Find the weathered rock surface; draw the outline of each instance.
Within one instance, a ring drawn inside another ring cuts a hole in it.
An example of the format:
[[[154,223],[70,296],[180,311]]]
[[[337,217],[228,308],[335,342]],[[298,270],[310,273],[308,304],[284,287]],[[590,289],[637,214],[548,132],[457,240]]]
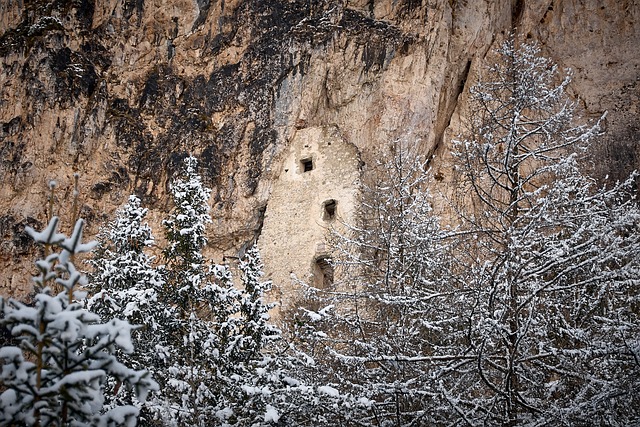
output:
[[[630,0],[345,0],[341,1],[275,0],[59,0],[55,2],[11,0],[0,2],[0,222],[0,293],[24,294],[31,287],[24,266],[30,265],[34,249],[24,234],[24,225],[41,226],[48,218],[47,184],[52,178],[58,182],[54,212],[70,223],[74,173],[80,173],[80,213],[88,222],[91,235],[132,192],[138,194],[152,211],[151,220],[157,225],[168,208],[167,185],[183,157],[191,152],[200,158],[205,181],[213,190],[210,255],[219,261],[223,255],[236,256],[240,248],[258,239],[273,192],[277,187],[297,131],[307,128],[337,129],[344,141],[359,152],[376,153],[397,137],[413,140],[427,153],[435,153],[434,168],[459,126],[465,88],[481,75],[487,54],[513,30],[521,37],[541,42],[544,53],[574,72],[572,94],[583,103],[586,115],[596,117],[607,111],[608,134],[595,149],[598,176],[621,177],[638,166],[640,46],[640,4]],[[283,267],[270,260],[271,273]]]

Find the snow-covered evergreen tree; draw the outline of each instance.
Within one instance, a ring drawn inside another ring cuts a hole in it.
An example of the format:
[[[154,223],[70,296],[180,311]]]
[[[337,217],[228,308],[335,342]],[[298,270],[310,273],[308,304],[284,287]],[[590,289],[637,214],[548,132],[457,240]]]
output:
[[[290,403],[287,396],[280,396],[288,385],[284,380],[285,375],[280,364],[279,355],[273,352],[277,350],[276,342],[282,339],[280,331],[273,325],[269,323],[269,310],[275,306],[264,301],[264,296],[271,288],[271,281],[261,281],[263,266],[257,246],[251,246],[238,266],[241,273],[242,290],[239,296],[239,303],[233,339],[228,345],[228,375],[235,380],[235,391],[229,388],[230,406],[232,410],[233,425],[241,426],[260,425],[275,425]]]
[[[150,226],[143,222],[148,210],[141,207],[139,197],[132,195],[127,202],[116,214],[116,218],[105,227],[98,237],[99,243],[94,256],[89,262],[94,270],[90,277],[91,281],[90,286],[96,293],[89,301],[89,307],[99,314],[105,313],[105,317],[110,317],[115,313],[133,322],[144,324],[147,319],[144,311],[155,305],[157,300],[157,290],[162,288],[163,280],[160,274],[153,266],[153,258],[143,251],[154,243]]]
[[[45,259],[35,262],[40,274],[35,280],[38,290],[32,307],[11,299],[0,298],[0,308],[3,314],[2,325],[9,328],[19,342],[19,346],[8,346],[0,348],[2,394],[0,394],[0,425],[36,425],[91,426],[135,425],[139,409],[132,406],[117,406],[103,413],[105,386],[109,377],[132,387],[139,401],[144,402],[149,391],[158,389],[147,370],[134,370],[121,363],[113,354],[117,347],[127,354],[132,352],[131,334],[134,327],[125,321],[116,319],[101,323],[99,316],[83,308],[80,300],[85,296],[82,287],[86,285],[86,278],[74,267],[73,260],[76,255],[90,251],[95,245],[82,243],[83,220],[78,220],[70,238],[56,232],[59,219],[55,216],[44,231],[38,232],[27,227],[27,232],[39,243],[45,246]],[[52,295],[53,285],[63,290],[56,295]]]
[[[199,425],[242,425],[241,409],[246,402],[247,392],[242,386],[254,381],[246,378],[255,374],[255,363],[260,353],[254,342],[262,343],[262,335],[243,335],[240,292],[235,289],[229,266],[214,265],[206,261],[202,253],[207,241],[205,230],[210,221],[208,201],[210,190],[203,185],[197,171],[197,160],[189,156],[185,161],[181,176],[170,186],[175,206],[169,218],[164,223],[168,245],[164,251],[167,280],[163,300],[176,305],[179,314],[175,328],[171,332],[175,348],[179,349],[168,373],[165,395],[168,418],[175,420],[180,425],[188,423]],[[260,283],[256,283],[256,293],[243,302],[248,310],[252,302],[259,311],[261,300],[250,301],[261,292]],[[246,323],[248,329],[253,326],[263,329],[254,333],[271,331],[264,324],[265,318],[261,318],[261,322]],[[257,314],[252,311],[251,315],[264,316],[264,312]]]
[[[171,193],[174,203],[174,207],[168,219],[163,221],[168,244],[164,251],[164,257],[167,269],[167,283],[174,288],[170,290],[174,301],[186,313],[195,309],[198,302],[194,297],[203,287],[207,270],[202,252],[207,243],[206,228],[211,222],[208,202],[211,190],[203,185],[201,178],[197,171],[197,161],[195,157],[190,156],[185,158],[180,177],[171,183]]]
[[[164,287],[164,281],[159,271],[152,264],[154,259],[143,251],[154,243],[150,226],[144,220],[148,210],[141,207],[139,198],[131,194],[126,204],[116,213],[116,218],[105,227],[98,237],[99,245],[90,263],[94,268],[88,289],[93,295],[87,300],[87,307],[101,316],[103,320],[117,318],[142,327],[131,333],[136,351],[130,354],[119,354],[120,358],[137,369],[147,368],[160,382],[163,377],[162,373],[172,355],[163,331],[172,328],[174,313],[173,307],[163,303],[159,297]],[[107,405],[130,404],[137,404],[131,391],[113,382],[111,392],[107,396]],[[143,423],[153,416],[143,407],[139,422]]]
[[[171,190],[174,206],[169,218],[163,221],[167,243],[163,252],[165,265],[165,285],[161,295],[161,302],[175,308],[174,325],[165,334],[172,350],[172,358],[169,365],[160,378],[165,385],[158,407],[165,422],[171,425],[207,425],[218,419],[217,414],[223,404],[218,397],[226,379],[220,378],[219,371],[221,354],[221,340],[216,331],[212,309],[217,310],[221,318],[228,319],[228,315],[225,292],[230,288],[230,275],[223,269],[209,269],[202,251],[207,242],[206,225],[211,222],[208,203],[210,190],[203,185],[197,170],[197,160],[191,156],[186,158],[179,177],[172,182]]]
[[[264,298],[265,293],[271,290],[271,281],[262,282],[261,278],[264,274],[262,270],[263,266],[257,246],[253,246],[246,251],[244,259],[240,261],[241,278],[244,289],[241,295],[240,308],[241,319],[237,347],[237,360],[247,362],[261,358],[261,351],[267,345],[269,341],[280,338],[280,331],[273,325],[269,323],[269,310],[273,308],[275,304],[265,303]]]
[[[268,323],[268,312],[272,305],[264,303],[264,294],[270,287],[270,282],[261,282],[262,264],[256,248],[250,249],[240,264],[242,291],[236,290],[230,267],[222,265],[213,265],[206,261],[202,254],[206,241],[205,227],[210,222],[208,202],[210,190],[204,187],[198,174],[196,160],[190,156],[186,160],[181,176],[171,186],[175,207],[168,220],[164,221],[168,245],[164,253],[167,272],[163,301],[176,304],[179,314],[176,325],[170,333],[176,356],[166,375],[166,387],[163,391],[165,421],[170,424],[207,426],[211,425],[236,426],[274,425],[285,420],[294,420],[301,413],[291,396],[300,397],[300,390],[308,389],[294,380],[276,347],[266,348],[280,339],[279,331]]]

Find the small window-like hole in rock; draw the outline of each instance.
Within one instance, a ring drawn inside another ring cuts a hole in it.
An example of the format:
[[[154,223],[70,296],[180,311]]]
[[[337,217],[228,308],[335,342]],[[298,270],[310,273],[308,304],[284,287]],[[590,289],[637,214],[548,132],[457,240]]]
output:
[[[302,170],[304,172],[308,172],[313,170],[313,162],[311,158],[309,158],[301,160]]]
[[[336,200],[332,199],[329,200],[324,202],[323,205],[323,219],[326,220],[331,220],[335,219],[337,208],[337,204]]]
[[[334,268],[329,257],[325,256],[321,256],[316,259],[314,269],[315,283],[316,287],[320,288],[325,289],[331,288],[334,282]]]

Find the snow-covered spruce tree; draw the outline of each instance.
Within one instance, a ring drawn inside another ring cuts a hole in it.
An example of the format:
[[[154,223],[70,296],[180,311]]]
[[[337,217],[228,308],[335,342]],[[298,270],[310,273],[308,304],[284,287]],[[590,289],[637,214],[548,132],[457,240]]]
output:
[[[109,376],[133,388],[139,401],[144,402],[148,392],[158,388],[146,370],[133,370],[118,361],[114,354],[116,347],[127,353],[134,351],[130,337],[133,328],[128,322],[114,319],[102,324],[98,315],[87,310],[76,300],[85,297],[81,289],[86,283],[86,279],[73,265],[75,255],[90,251],[95,245],[82,243],[83,220],[78,220],[70,238],[56,232],[59,220],[55,216],[41,233],[27,227],[27,232],[39,243],[45,246],[45,258],[35,263],[41,274],[34,279],[38,289],[32,307],[11,299],[0,298],[0,309],[3,315],[2,325],[10,329],[20,345],[1,347],[0,352],[2,393],[0,397],[0,425],[32,425],[93,426],[135,425],[139,409],[132,406],[118,406],[102,413],[105,387]],[[53,284],[62,289],[58,295],[50,295]]]
[[[164,258],[166,262],[167,280],[174,298],[173,302],[186,313],[193,311],[198,302],[192,298],[201,290],[207,272],[202,251],[207,243],[207,238],[205,232],[206,226],[212,222],[209,213],[208,201],[210,196],[211,190],[203,185],[201,178],[197,171],[197,159],[189,155],[184,161],[181,177],[173,182],[171,186],[171,193],[174,204],[174,208],[169,218],[163,221],[168,244],[164,251]]]
[[[164,281],[158,270],[152,264],[154,259],[143,251],[154,242],[150,226],[144,220],[148,210],[141,207],[139,198],[131,194],[126,204],[116,213],[116,218],[105,227],[98,236],[99,244],[93,257],[89,262],[93,267],[88,290],[93,294],[87,301],[87,308],[100,315],[103,321],[114,318],[122,319],[141,327],[131,333],[136,351],[130,354],[119,352],[118,357],[128,365],[138,369],[147,368],[157,380],[163,379],[162,370],[167,367],[171,357],[171,349],[168,345],[164,331],[173,328],[174,311],[172,306],[162,303],[158,295],[163,291]],[[136,400],[132,391],[113,381],[109,394],[107,392],[105,408],[113,405],[132,404],[140,405]],[[138,424],[146,424],[152,417],[148,409],[142,406]]]
[[[262,294],[269,284],[260,282],[260,262],[255,251],[241,264],[246,286],[244,296],[235,289],[230,269],[226,266],[209,264],[201,254],[206,242],[205,227],[210,222],[208,201],[210,190],[203,186],[197,171],[197,161],[192,157],[187,157],[181,177],[173,183],[171,189],[175,205],[170,217],[164,222],[168,245],[164,252],[167,271],[164,301],[175,304],[179,314],[176,325],[172,332],[177,357],[168,373],[165,395],[168,417],[181,425],[188,423],[199,425],[251,425],[255,422],[265,422],[267,412],[273,416],[276,410],[267,404],[268,386],[265,381],[266,363],[261,351],[263,346],[271,337],[276,338],[278,331],[266,324],[268,307],[262,303]]]
[[[630,425],[640,421],[640,371],[639,356],[640,212],[631,192],[631,181],[602,189],[578,169],[577,156],[600,131],[598,122],[591,126],[576,123],[575,105],[565,94],[570,78],[560,76],[556,65],[541,56],[536,45],[516,44],[512,38],[499,49],[500,61],[490,69],[488,80],[472,87],[469,130],[457,143],[457,165],[469,195],[462,208],[460,220],[469,256],[458,272],[467,285],[462,296],[466,308],[468,343],[460,348],[474,360],[440,378],[442,393],[459,419],[470,425],[577,425]]]
[[[388,153],[375,163],[362,187],[362,207],[357,224],[342,224],[333,231],[333,259],[338,277],[342,278],[330,292],[319,291],[317,295],[330,308],[301,316],[316,333],[306,337],[325,375],[318,378],[346,395],[360,396],[366,407],[352,407],[352,419],[342,421],[387,425],[431,424],[438,420],[432,417],[441,401],[430,367],[437,363],[458,358],[458,348],[450,345],[461,334],[458,309],[452,295],[453,284],[449,281],[447,252],[437,218],[432,213],[431,198],[426,188],[427,181],[426,162],[407,142],[395,142]],[[341,409],[339,416],[346,416],[346,409]]]
[[[244,258],[240,263],[239,267],[242,273],[243,291],[241,295],[240,310],[241,320],[237,344],[235,346],[237,353],[236,360],[247,362],[260,359],[262,350],[270,340],[280,339],[280,331],[273,325],[269,323],[269,310],[273,308],[275,304],[264,303],[264,294],[271,289],[271,281],[260,281],[263,274],[263,266],[257,246],[253,246],[246,251]]]
[[[215,281],[209,293],[209,309],[214,316],[212,326],[216,332],[216,343],[221,353],[217,354],[218,378],[218,417],[220,425],[241,427],[278,425],[297,426],[308,425],[309,415],[306,410],[314,397],[313,389],[296,380],[297,371],[293,365],[298,361],[291,353],[279,330],[269,322],[269,310],[274,306],[264,302],[264,294],[271,289],[271,281],[260,281],[263,275],[262,264],[258,250],[255,246],[247,250],[239,265],[241,288],[240,292],[235,291],[229,269],[221,266],[214,266]]]
[[[273,425],[285,417],[294,409],[297,413],[298,408],[293,408],[292,395],[299,392],[299,382],[292,379],[283,368],[280,358],[284,357],[276,343],[282,339],[280,330],[270,323],[268,311],[275,305],[264,302],[264,294],[271,289],[271,281],[261,281],[263,266],[257,246],[252,246],[246,252],[239,265],[243,287],[240,296],[239,315],[236,332],[228,346],[229,374],[236,382],[235,395],[230,403],[233,410],[233,424],[238,426]]]
[[[227,290],[231,289],[231,278],[227,268],[223,267],[210,271],[201,252],[208,241],[205,232],[206,225],[211,222],[208,203],[210,190],[204,186],[197,172],[197,160],[193,157],[186,157],[180,176],[170,184],[174,207],[168,219],[163,221],[167,243],[163,253],[165,265],[165,285],[161,295],[162,303],[175,307],[175,321],[171,330],[165,332],[173,350],[171,364],[162,374],[159,380],[166,385],[158,406],[165,423],[172,425],[207,425],[216,419],[216,413],[224,406],[220,399],[220,392],[224,387],[223,382],[227,380],[218,375],[224,353],[216,326],[216,319],[227,320],[231,312]]]

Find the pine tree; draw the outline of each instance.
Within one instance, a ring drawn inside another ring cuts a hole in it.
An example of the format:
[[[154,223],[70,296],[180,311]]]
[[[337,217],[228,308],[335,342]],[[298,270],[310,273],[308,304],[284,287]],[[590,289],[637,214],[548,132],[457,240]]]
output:
[[[256,425],[271,425],[280,419],[281,405],[287,399],[281,399],[278,395],[283,383],[282,374],[273,353],[269,354],[269,350],[276,350],[275,345],[269,346],[282,338],[279,330],[269,323],[269,310],[275,306],[264,302],[264,294],[271,289],[271,281],[261,282],[263,265],[257,247],[252,246],[245,254],[239,265],[243,287],[242,291],[239,295],[238,317],[234,323],[234,334],[229,344],[227,375],[235,379],[235,383],[227,392],[233,412],[233,425],[243,426]]]
[[[39,290],[31,307],[11,299],[0,298],[0,308],[3,314],[2,325],[9,328],[20,344],[16,347],[9,346],[0,348],[1,374],[3,389],[0,399],[0,425],[45,425],[80,426],[135,425],[138,409],[131,406],[117,406],[103,413],[105,385],[110,377],[133,388],[139,401],[144,402],[149,391],[157,390],[157,385],[146,370],[133,370],[121,363],[114,355],[116,347],[127,353],[134,352],[130,337],[134,327],[125,321],[114,319],[101,324],[99,316],[83,308],[80,300],[85,296],[81,288],[87,284],[86,279],[73,265],[75,255],[90,251],[95,245],[82,243],[83,220],[78,220],[70,238],[56,232],[59,219],[55,216],[44,231],[38,232],[27,227],[27,231],[36,242],[45,246],[45,258],[36,262],[40,275],[34,279]],[[61,287],[62,291],[52,296],[52,286]]]
[[[146,317],[142,310],[154,305],[157,300],[157,289],[161,289],[163,282],[161,275],[153,266],[153,259],[143,251],[154,243],[150,226],[143,222],[148,210],[140,207],[140,199],[132,194],[127,203],[117,213],[115,219],[104,228],[98,237],[99,243],[93,259],[89,261],[95,271],[90,275],[91,289],[97,292],[89,302],[90,308],[99,313],[103,310],[108,318],[115,312],[135,322],[144,323]]]
[[[125,320],[140,327],[131,334],[136,350],[133,354],[118,354],[119,358],[137,369],[147,368],[162,384],[162,369],[166,367],[172,355],[163,331],[173,326],[173,308],[163,303],[159,298],[164,286],[164,281],[159,271],[152,264],[154,259],[143,251],[152,245],[154,241],[150,227],[144,220],[148,210],[141,207],[139,198],[131,194],[128,201],[116,214],[116,218],[103,229],[99,236],[99,244],[94,256],[90,262],[94,270],[90,277],[89,291],[94,295],[87,300],[87,307],[101,316],[103,320],[117,318]],[[130,404],[140,406],[131,391],[113,382],[111,392],[107,397],[107,405]],[[139,422],[147,422],[153,415],[148,414],[149,408],[143,408]]]
[[[269,311],[276,305],[264,303],[264,296],[271,288],[271,281],[261,282],[263,266],[257,246],[252,246],[246,253],[239,267],[242,273],[241,279],[244,287],[241,297],[240,307],[241,323],[239,333],[240,340],[237,344],[238,361],[248,362],[260,358],[262,349],[272,340],[280,339],[280,331],[274,326],[269,323]]]
[[[164,256],[167,266],[167,283],[175,288],[171,291],[179,308],[186,313],[195,309],[198,299],[193,298],[202,289],[207,271],[202,251],[207,243],[207,239],[205,231],[207,225],[211,223],[208,201],[210,196],[211,190],[202,184],[201,178],[197,172],[197,160],[191,156],[185,159],[181,177],[173,182],[171,186],[171,193],[174,204],[174,208],[169,218],[163,221],[168,244],[164,251]]]
[[[187,156],[180,177],[173,182],[171,188],[175,208],[163,223],[166,231],[167,246],[163,252],[166,268],[166,283],[161,300],[176,307],[175,325],[170,332],[170,339],[176,355],[165,375],[167,386],[164,391],[164,417],[170,422],[180,424],[209,425],[213,422],[224,426],[232,421],[233,411],[230,404],[240,393],[233,370],[235,366],[231,356],[237,343],[238,328],[239,292],[234,288],[231,273],[227,266],[213,265],[206,261],[202,253],[207,242],[206,227],[211,221],[208,203],[210,190],[204,186],[197,172],[197,159]]]
[[[169,365],[163,372],[161,378],[165,385],[161,399],[158,405],[165,423],[173,425],[206,425],[214,420],[219,409],[217,396],[220,386],[218,376],[218,358],[221,352],[211,313],[207,308],[209,290],[218,291],[225,287],[227,275],[223,271],[217,272],[218,283],[208,283],[209,273],[202,251],[207,242],[205,231],[207,224],[211,222],[208,203],[210,190],[203,185],[197,171],[197,160],[193,157],[186,157],[180,176],[170,184],[174,207],[168,219],[163,221],[167,243],[163,251],[165,284],[160,296],[162,303],[175,308],[172,328],[165,332],[172,355]],[[225,306],[221,305],[218,309],[223,311]]]

